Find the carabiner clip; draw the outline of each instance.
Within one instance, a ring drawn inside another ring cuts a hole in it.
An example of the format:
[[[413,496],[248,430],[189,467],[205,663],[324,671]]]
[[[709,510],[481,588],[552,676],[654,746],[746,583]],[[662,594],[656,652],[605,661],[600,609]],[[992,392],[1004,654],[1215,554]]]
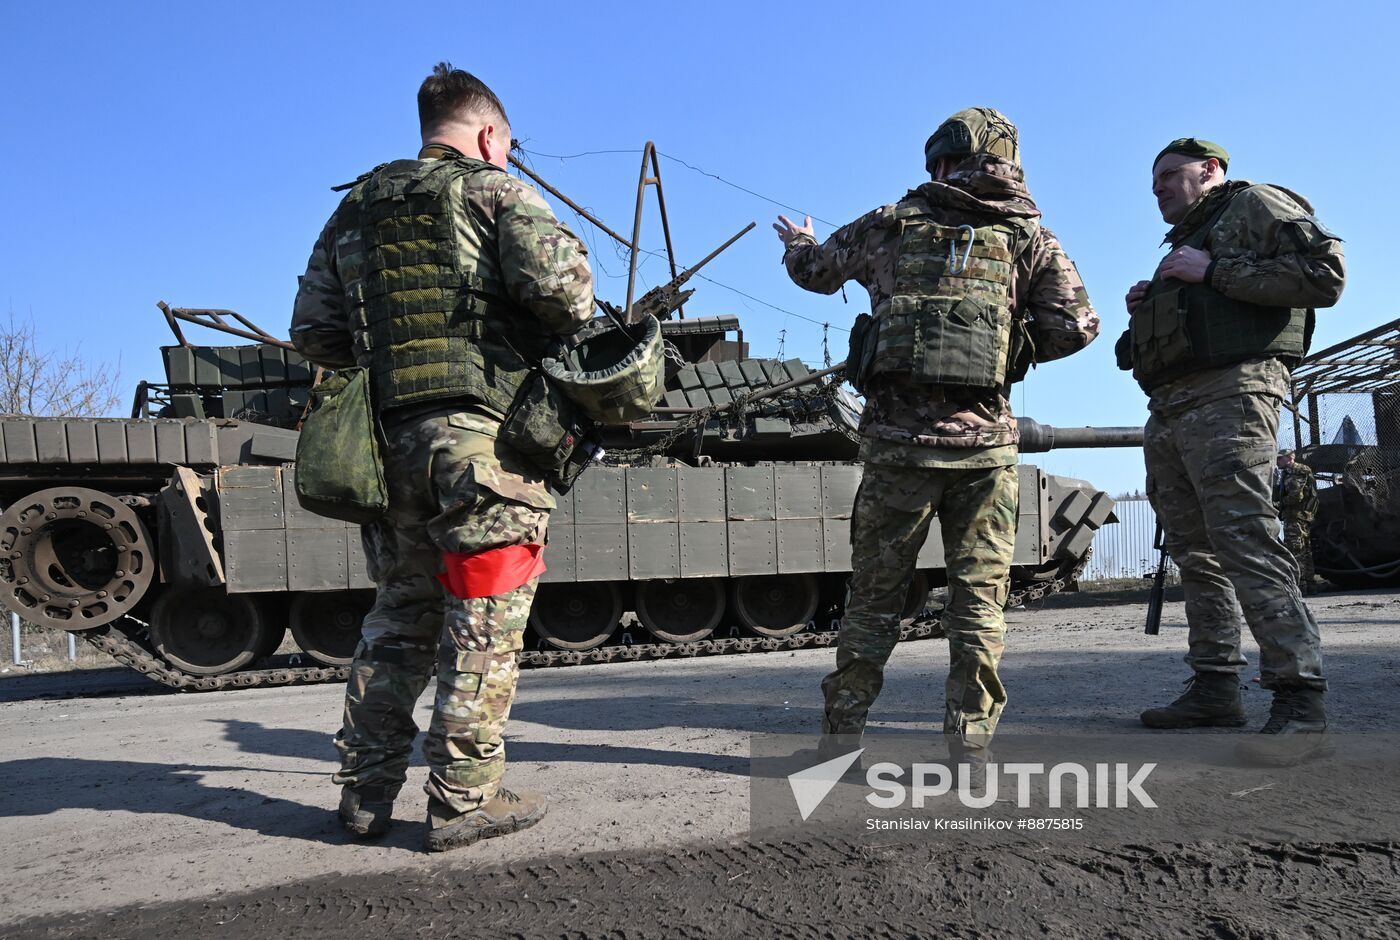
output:
[[[947,272],[956,275],[965,272],[969,264],[972,250],[975,239],[975,231],[971,225],[964,224],[958,227],[954,236],[950,239]],[[957,258],[957,242],[963,230],[967,231],[969,241],[964,252],[960,264]]]

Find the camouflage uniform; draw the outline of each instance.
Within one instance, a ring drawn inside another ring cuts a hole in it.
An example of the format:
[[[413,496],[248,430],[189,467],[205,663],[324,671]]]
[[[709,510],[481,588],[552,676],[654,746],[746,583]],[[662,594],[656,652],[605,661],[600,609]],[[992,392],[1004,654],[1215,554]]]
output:
[[[1199,370],[1151,389],[1144,444],[1149,499],[1163,525],[1166,548],[1182,573],[1189,633],[1187,661],[1197,673],[1240,673],[1246,662],[1240,651],[1241,626],[1246,621],[1260,646],[1262,683],[1266,688],[1297,687],[1324,689],[1317,624],[1297,590],[1295,561],[1279,539],[1279,523],[1270,493],[1280,407],[1287,394],[1290,369],[1282,359],[1265,357]],[[1165,238],[1174,249],[1194,235],[1230,200],[1203,244],[1214,258],[1205,283],[1228,298],[1254,304],[1296,308],[1330,306],[1340,297],[1344,276],[1341,242],[1313,218],[1307,201],[1278,187],[1233,182],[1210,189]]]
[[[836,670],[823,681],[825,700],[824,734],[859,734],[882,685],[884,668],[899,634],[899,613],[933,517],[939,515],[951,593],[943,621],[951,652],[944,731],[970,744],[984,743],[992,735],[1007,698],[997,674],[1004,638],[1003,606],[1008,594],[1018,503],[1016,428],[1005,388],[991,389],[923,385],[897,375],[877,375],[868,383],[861,427],[865,471],[852,516],[853,575],[838,647]],[[831,295],[852,279],[867,288],[873,311],[879,312],[894,294],[901,233],[890,217],[912,199],[939,207],[940,221],[950,225],[1012,219],[1033,223],[1040,217],[1016,162],[987,153],[973,153],[945,181],[923,184],[899,204],[882,207],[837,230],[822,245],[803,233],[790,238],[783,261],[791,278],[804,289]],[[1097,333],[1098,321],[1077,271],[1050,230],[1031,223],[1029,243],[1015,256],[1010,307],[1031,322],[1038,360],[1060,358],[1084,347]]]
[[[1280,470],[1274,493],[1274,503],[1278,511],[1283,528],[1283,541],[1297,562],[1299,583],[1305,593],[1310,592],[1315,578],[1310,538],[1310,528],[1317,511],[1318,500],[1315,478],[1311,468],[1295,460],[1291,465]]]
[[[382,412],[383,454],[390,506],[387,516],[362,530],[369,571],[377,586],[376,602],[365,620],[347,688],[343,727],[335,740],[343,762],[335,782],[391,801],[402,786],[417,728],[411,713],[437,663],[437,695],[424,747],[429,795],[459,813],[472,810],[493,795],[504,772],[504,731],[518,676],[517,658],[537,581],[494,596],[461,599],[439,582],[446,552],[469,556],[504,546],[542,544],[553,499],[540,474],[497,438],[503,416],[476,402],[437,400]],[[482,275],[504,285],[510,299],[555,333],[571,333],[590,318],[593,298],[585,250],[531,187],[503,172],[479,172],[467,177],[455,197],[457,250],[470,252]],[[335,246],[354,241],[356,233],[339,231],[333,215],[316,244],[298,293],[292,325],[292,340],[308,359],[332,369],[355,363],[347,303],[337,267]],[[429,146],[418,157],[430,161],[455,154],[445,147]]]

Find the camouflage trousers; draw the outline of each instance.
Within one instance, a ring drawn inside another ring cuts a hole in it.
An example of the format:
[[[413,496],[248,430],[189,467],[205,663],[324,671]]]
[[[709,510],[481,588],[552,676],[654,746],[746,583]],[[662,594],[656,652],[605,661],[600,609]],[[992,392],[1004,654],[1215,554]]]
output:
[[[1280,525],[1271,496],[1272,470],[1275,457],[1279,400],[1265,394],[1240,394],[1171,414],[1153,413],[1146,424],[1144,445],[1149,499],[1163,525],[1166,548],[1182,574],[1189,633],[1188,663],[1197,672],[1241,673],[1246,663],[1240,648],[1242,625],[1247,623],[1261,649],[1261,684],[1266,688],[1303,685],[1324,690],[1318,626],[1299,593],[1295,560],[1279,538]]]
[[[537,581],[495,596],[459,600],[438,581],[445,552],[471,554],[504,546],[543,542],[551,498],[538,486],[519,485],[519,478],[501,465],[514,458],[492,435],[470,429],[477,416],[437,415],[386,429],[385,468],[391,509],[386,517],[362,529],[369,572],[377,586],[376,601],[364,622],[347,687],[343,727],[335,739],[342,763],[334,782],[359,789],[380,790],[391,800],[403,784],[418,727],[411,714],[436,665],[436,697],[423,751],[429,770],[426,793],[460,813],[474,808],[494,794],[505,771],[504,732],[518,678],[518,657]]]
[[[919,555],[935,515],[939,518],[948,576],[949,596],[942,623],[950,644],[950,667],[946,685],[944,732],[972,746],[984,746],[993,735],[1007,698],[997,672],[1004,646],[1004,607],[1008,594],[1018,509],[1019,487],[1016,466],[964,470],[902,467],[867,463],[852,515],[853,570],[846,610],[839,636],[835,670],[821,683],[825,697],[824,734],[855,734],[863,731],[869,710],[882,689],[885,665],[900,635],[900,615]]]
[[[1283,542],[1294,557],[1298,567],[1298,576],[1300,585],[1312,585],[1315,575],[1310,539],[1311,517],[1306,515],[1284,514],[1281,519],[1283,530]]]

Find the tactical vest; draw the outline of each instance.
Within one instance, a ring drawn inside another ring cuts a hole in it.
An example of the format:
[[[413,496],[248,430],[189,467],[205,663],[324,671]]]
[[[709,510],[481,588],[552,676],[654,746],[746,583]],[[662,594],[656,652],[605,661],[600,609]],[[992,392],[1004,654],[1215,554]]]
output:
[[[1148,391],[1197,371],[1257,358],[1276,357],[1293,367],[1306,353],[1311,332],[1312,310],[1258,305],[1232,299],[1204,283],[1188,284],[1173,278],[1153,280],[1143,300],[1131,314],[1129,331],[1132,371],[1139,384]],[[1179,247],[1205,248],[1212,230],[1237,194],[1226,197],[1221,207]]]
[[[499,171],[489,164],[466,158],[446,158],[432,161],[400,160],[376,171],[351,191],[337,212],[336,259],[351,309],[357,363],[371,374],[377,409],[447,399],[478,404],[504,417],[532,368],[522,355],[539,361],[552,339],[535,317],[508,301],[503,284],[481,276],[473,246],[460,242],[453,226],[474,224],[449,203],[459,182],[474,173]]]
[[[979,226],[946,224],[935,220],[926,208],[906,205],[894,211],[893,222],[900,230],[894,289],[891,299],[874,312],[873,334],[875,339],[865,375],[902,374],[922,384],[993,388],[1008,384],[1013,328],[1011,297],[1016,256],[1029,242],[1024,226],[1032,223],[1008,222]]]

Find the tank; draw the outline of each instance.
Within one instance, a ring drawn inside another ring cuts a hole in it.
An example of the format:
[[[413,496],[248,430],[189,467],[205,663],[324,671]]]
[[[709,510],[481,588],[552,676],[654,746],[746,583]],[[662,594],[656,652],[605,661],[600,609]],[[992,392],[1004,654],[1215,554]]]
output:
[[[166,380],[140,383],[130,419],[0,417],[0,604],[32,623],[73,631],[126,665],[177,689],[200,690],[343,680],[373,594],[357,528],[305,512],[294,497],[296,433],[316,371],[295,352],[229,311],[174,311],[161,304],[179,342],[162,349]],[[521,664],[537,666],[799,648],[834,643],[850,568],[849,519],[860,477],[855,430],[860,404],[838,381],[797,361],[750,358],[737,317],[670,318],[676,293],[638,304],[660,314],[669,352],[665,396],[652,417],[603,431],[604,456],[560,496]],[[1025,463],[1020,467],[1021,507],[1009,605],[1024,603],[1069,586],[1089,555],[1095,531],[1113,520],[1113,499],[1084,481],[1055,476]],[[1141,429],[1056,428],[1021,419],[1023,449],[1141,445]],[[935,622],[923,614],[931,592],[945,583],[937,526],[921,553],[905,609],[907,638],[934,634]],[[193,345],[184,338],[180,321],[203,322],[255,341],[241,345]]]

